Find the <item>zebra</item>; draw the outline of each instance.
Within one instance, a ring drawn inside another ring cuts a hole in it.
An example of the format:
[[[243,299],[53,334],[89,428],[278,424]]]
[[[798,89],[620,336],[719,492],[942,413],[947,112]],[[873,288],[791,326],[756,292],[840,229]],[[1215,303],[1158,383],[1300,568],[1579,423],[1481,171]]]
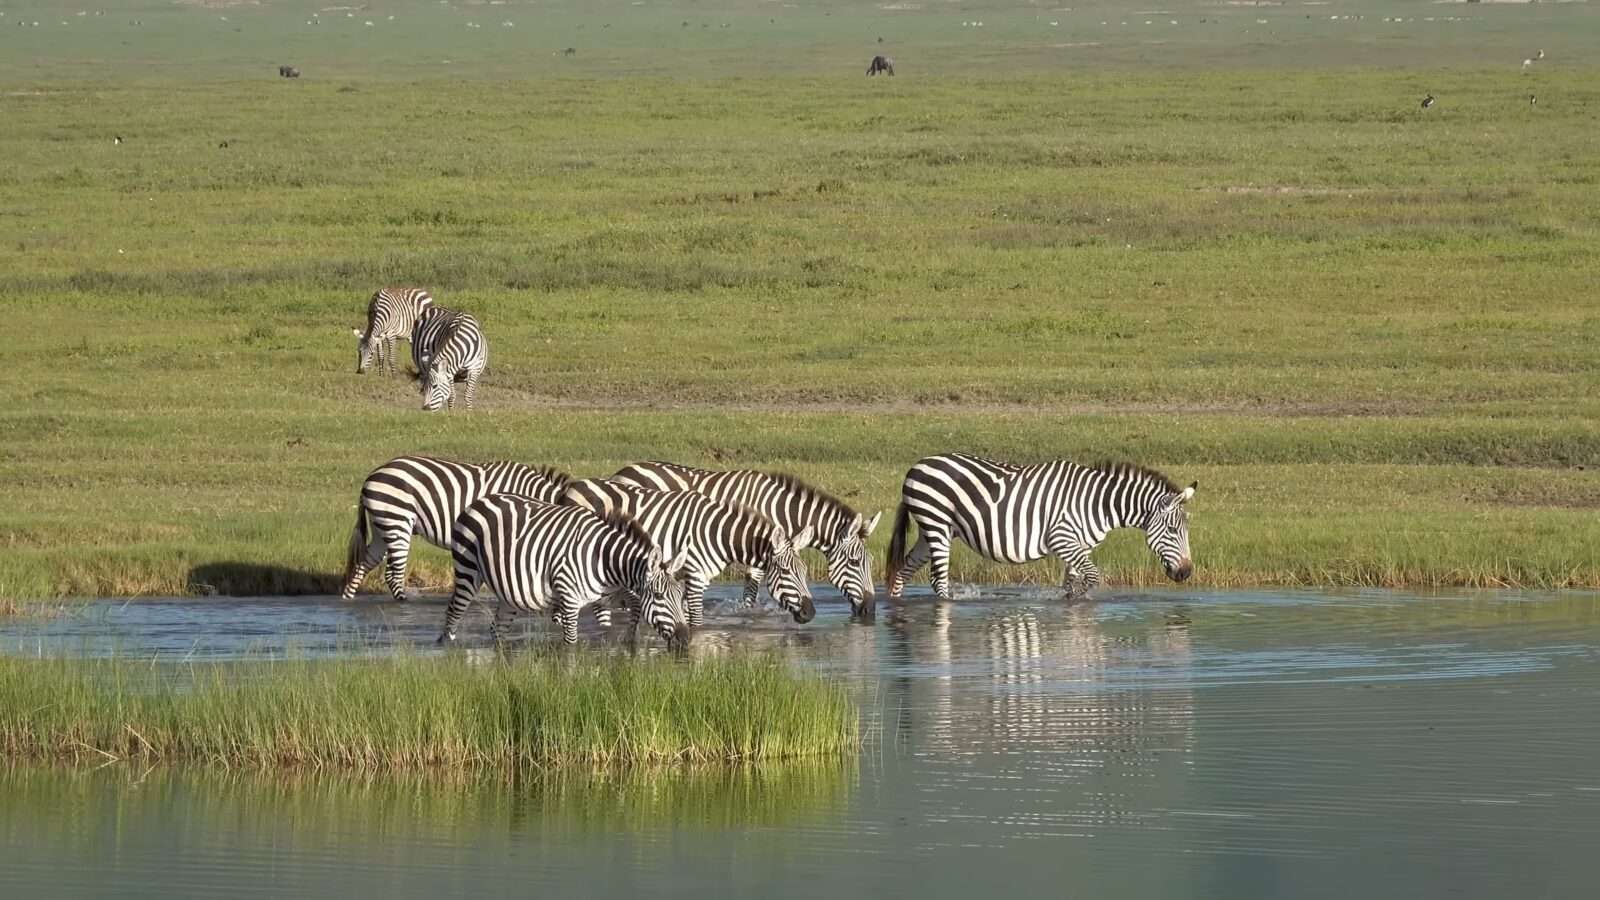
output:
[[[446,407],[453,408],[455,381],[466,381],[465,403],[468,410],[473,407],[477,385],[487,362],[487,341],[477,321],[471,315],[438,307],[429,307],[417,321],[411,339],[415,374],[423,399],[423,409],[433,411]]]
[[[757,511],[791,534],[808,525],[814,528],[813,546],[825,555],[829,580],[849,600],[854,617],[867,620],[873,616],[875,596],[870,560],[864,544],[881,519],[881,510],[868,520],[842,501],[790,475],[766,473],[752,470],[714,471],[667,462],[654,461],[628,465],[611,476],[612,481],[660,491],[694,491],[721,501],[739,503]],[[759,567],[750,569],[743,592],[745,605],[755,605],[763,573]]]
[[[300,77],[300,70],[295,67],[287,65],[280,65],[278,68],[279,76],[285,78],[296,78]]]
[[[686,649],[692,633],[683,618],[685,552],[668,562],[640,525],[617,513],[603,518],[585,509],[555,505],[523,496],[501,493],[480,497],[467,506],[457,522],[452,547],[455,582],[439,643],[454,643],[460,619],[483,583],[487,583],[499,600],[490,633],[496,644],[514,612],[552,610],[567,644],[576,644],[579,609],[620,591],[631,596],[636,621],[642,617],[673,649]]]
[[[394,351],[396,341],[402,339],[409,341],[417,322],[432,305],[433,300],[428,291],[418,288],[385,287],[374,293],[368,302],[366,331],[351,329],[358,340],[358,374],[364,373],[376,354],[380,366],[386,365],[388,372],[393,374],[395,370]]]
[[[866,75],[871,77],[880,73],[880,72],[892,77],[894,74],[893,61],[889,57],[881,55],[875,55],[870,62]]]
[[[964,454],[948,454],[922,458],[905,476],[886,563],[889,597],[898,599],[908,576],[930,561],[932,586],[940,600],[950,600],[949,563],[952,534],[989,560],[1022,563],[1054,554],[1065,563],[1064,586],[1069,599],[1087,596],[1100,582],[1101,574],[1089,556],[1113,528],[1136,527],[1145,530],[1147,543],[1173,581],[1184,582],[1192,573],[1186,504],[1194,496],[1197,482],[1182,490],[1161,473],[1128,463],[1104,463],[1088,468],[1061,459],[1033,466],[1019,466]],[[907,523],[914,518],[920,535],[908,555],[906,545]]]
[[[809,524],[793,536],[753,509],[734,503],[722,502],[695,492],[658,492],[599,479],[569,481],[559,502],[565,505],[579,506],[601,514],[620,512],[634,519],[668,553],[687,551],[691,560],[685,601],[690,625],[699,626],[703,619],[703,593],[711,580],[732,562],[762,569],[768,589],[780,607],[789,612],[797,623],[804,624],[814,619],[815,609],[809,590],[807,569],[798,552],[810,544],[814,530]]]
[[[448,549],[453,542],[453,525],[464,509],[478,498],[495,493],[511,493],[553,503],[569,481],[568,475],[552,468],[532,467],[509,461],[474,464],[413,454],[394,458],[371,472],[363,483],[348,547],[342,600],[352,600],[367,574],[387,557],[384,578],[394,601],[405,602],[405,577],[412,535],[420,535],[431,544]]]

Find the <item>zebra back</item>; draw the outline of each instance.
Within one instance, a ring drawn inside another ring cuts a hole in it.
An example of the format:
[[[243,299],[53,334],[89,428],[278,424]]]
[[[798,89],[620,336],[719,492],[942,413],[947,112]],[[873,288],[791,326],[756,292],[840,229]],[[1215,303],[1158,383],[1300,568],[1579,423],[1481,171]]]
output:
[[[481,584],[487,583],[503,605],[524,611],[541,612],[559,599],[563,605],[556,610],[568,643],[575,642],[577,609],[620,589],[632,595],[642,615],[670,644],[689,641],[689,633],[682,610],[683,587],[673,568],[638,524],[621,517],[603,518],[576,506],[559,506],[512,494],[491,494],[474,501],[462,512],[451,548],[455,569],[455,587],[441,640],[453,639],[456,625]]]
[[[367,340],[375,340],[391,338],[410,338],[417,321],[433,302],[429,292],[420,288],[398,287],[385,287],[376,291],[369,301],[367,315]]]
[[[687,549],[696,570],[709,580],[731,563],[764,565],[787,537],[773,522],[751,508],[718,500],[695,492],[660,492],[602,479],[583,479],[569,482],[559,502],[583,507],[599,515],[618,513],[634,520],[669,557]]]
[[[846,527],[860,515],[846,503],[795,476],[751,470],[709,470],[668,462],[653,461],[626,466],[611,477],[613,481],[659,491],[693,491],[719,501],[748,507],[771,521],[791,536],[809,524],[815,529],[814,544],[825,553],[847,538]]]
[[[483,465],[418,455],[408,455],[392,459],[369,474],[362,487],[361,503],[376,524],[395,522],[440,547],[449,548],[455,522],[467,506],[483,496],[498,493],[518,494],[553,503],[569,479],[565,474],[552,468],[532,467],[504,460]]]
[[[431,360],[448,327],[461,312],[440,306],[431,305],[420,312],[413,325],[410,338],[413,362],[419,374],[427,371]]]

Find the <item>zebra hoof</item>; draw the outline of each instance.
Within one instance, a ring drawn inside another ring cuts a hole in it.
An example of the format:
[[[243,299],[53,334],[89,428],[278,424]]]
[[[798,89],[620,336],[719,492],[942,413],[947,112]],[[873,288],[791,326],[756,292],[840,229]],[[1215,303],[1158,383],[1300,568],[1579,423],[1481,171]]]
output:
[[[436,645],[450,646],[455,644],[456,636],[453,632],[447,632],[441,634],[436,640]]]

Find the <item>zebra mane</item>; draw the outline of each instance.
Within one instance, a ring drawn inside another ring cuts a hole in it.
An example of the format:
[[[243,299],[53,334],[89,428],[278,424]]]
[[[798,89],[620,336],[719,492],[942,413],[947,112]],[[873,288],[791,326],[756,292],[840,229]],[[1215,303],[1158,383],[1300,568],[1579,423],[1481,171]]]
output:
[[[656,547],[656,543],[637,521],[622,511],[613,509],[600,518],[608,525],[624,532],[644,546],[652,548]]]
[[[1151,468],[1125,461],[1106,460],[1095,464],[1090,469],[1110,475],[1150,481],[1161,487],[1168,493],[1177,493],[1181,490],[1168,476]]]
[[[558,492],[563,491],[573,479],[570,474],[562,470],[549,466],[526,466],[531,470],[554,484]]]
[[[855,516],[857,512],[853,507],[831,494],[804,481],[798,477],[787,473],[762,473],[785,488],[814,498],[823,504],[836,508],[847,520]]]

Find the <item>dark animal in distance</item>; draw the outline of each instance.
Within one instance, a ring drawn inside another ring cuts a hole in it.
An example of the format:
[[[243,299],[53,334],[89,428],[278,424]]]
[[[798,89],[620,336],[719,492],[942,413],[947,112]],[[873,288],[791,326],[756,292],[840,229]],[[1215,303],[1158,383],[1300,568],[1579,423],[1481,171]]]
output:
[[[893,60],[880,54],[873,57],[866,73],[869,77],[880,73],[885,73],[890,76],[894,76]]]
[[[576,54],[576,49],[572,47],[568,47],[563,50],[563,54],[567,56],[572,56]]]
[[[299,69],[295,67],[281,64],[278,68],[279,76],[285,78],[298,78],[301,74]]]
[[[1430,94],[1425,97],[1421,103],[1421,109],[1429,109],[1435,102],[1434,96]]]

